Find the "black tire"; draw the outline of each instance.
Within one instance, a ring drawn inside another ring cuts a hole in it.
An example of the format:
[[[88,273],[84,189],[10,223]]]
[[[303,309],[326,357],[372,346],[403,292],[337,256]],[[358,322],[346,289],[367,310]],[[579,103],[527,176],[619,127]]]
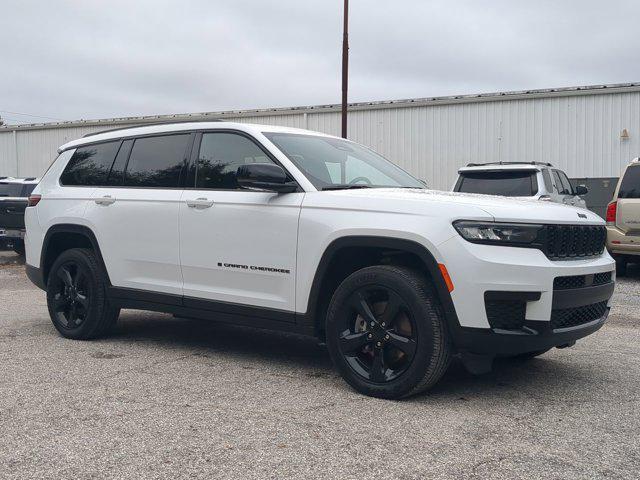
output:
[[[336,368],[348,384],[365,395],[388,399],[397,399],[413,395],[432,387],[442,376],[450,363],[451,347],[443,310],[430,282],[419,273],[406,268],[393,266],[373,266],[357,271],[345,279],[335,291],[328,309],[326,321],[326,339],[329,352]]]
[[[627,273],[627,266],[628,262],[626,258],[622,257],[624,258],[616,258],[616,275],[621,276],[625,276]]]
[[[13,243],[13,248],[14,252],[23,257],[25,256],[25,245],[23,240],[16,240],[14,244]]]
[[[62,336],[67,338],[85,340],[97,338],[106,335],[116,323],[119,315],[119,310],[110,306],[107,297],[107,286],[106,277],[93,251],[88,249],[75,248],[63,252],[55,261],[49,273],[47,281],[47,300],[50,316],[54,326]]]

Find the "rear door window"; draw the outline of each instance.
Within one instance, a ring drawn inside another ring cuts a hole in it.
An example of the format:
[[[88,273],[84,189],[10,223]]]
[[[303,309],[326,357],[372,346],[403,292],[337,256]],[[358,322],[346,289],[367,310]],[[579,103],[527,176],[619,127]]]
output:
[[[189,146],[190,134],[170,135],[138,138],[134,142],[127,166],[124,178],[124,186],[135,187],[175,188],[180,186],[180,176],[185,166],[188,144]]]
[[[74,186],[95,186],[104,185],[106,181],[121,141],[116,141],[86,146],[77,148],[62,174],[60,178],[61,185]]]
[[[506,196],[532,196],[536,194],[538,190],[536,175],[536,171],[486,171],[484,172],[465,172],[461,174],[456,191],[470,193]]]
[[[631,166],[627,168],[619,189],[618,198],[633,198],[635,199],[640,198],[640,166]]]

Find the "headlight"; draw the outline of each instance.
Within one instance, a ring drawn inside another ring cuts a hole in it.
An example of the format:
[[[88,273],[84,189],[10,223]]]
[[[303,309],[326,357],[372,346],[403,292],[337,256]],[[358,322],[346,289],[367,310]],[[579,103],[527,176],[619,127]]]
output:
[[[475,243],[492,244],[516,246],[533,246],[540,242],[539,235],[543,227],[542,225],[532,224],[503,223],[487,222],[478,222],[461,220],[453,223],[454,227],[465,240]]]

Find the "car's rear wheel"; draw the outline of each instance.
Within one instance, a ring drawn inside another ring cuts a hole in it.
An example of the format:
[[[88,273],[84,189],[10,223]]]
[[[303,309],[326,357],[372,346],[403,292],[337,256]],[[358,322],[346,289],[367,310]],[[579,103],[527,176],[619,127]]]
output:
[[[415,394],[431,387],[441,378],[450,362],[451,350],[442,309],[430,283],[419,273],[406,268],[391,266],[373,266],[357,271],[344,280],[336,290],[330,303],[327,316],[326,332],[328,349],[336,368],[347,382],[358,391],[367,395],[383,398],[396,399]]]
[[[107,297],[105,276],[93,251],[86,249],[75,248],[65,251],[55,261],[48,275],[47,288],[47,302],[51,319],[56,329],[65,337],[75,339],[93,339],[104,335],[116,324],[120,309],[113,308],[109,303]]]

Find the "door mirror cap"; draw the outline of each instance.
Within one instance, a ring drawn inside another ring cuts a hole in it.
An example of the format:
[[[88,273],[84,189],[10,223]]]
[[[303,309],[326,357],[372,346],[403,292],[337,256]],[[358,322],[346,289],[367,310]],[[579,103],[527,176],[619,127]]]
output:
[[[588,193],[588,188],[584,185],[577,185],[575,191],[576,195],[580,196],[585,195]]]
[[[281,193],[290,193],[297,190],[297,183],[289,181],[286,173],[282,167],[278,165],[267,163],[255,163],[251,164],[241,165],[237,170],[236,176],[238,185],[243,188],[254,190],[269,191]]]

